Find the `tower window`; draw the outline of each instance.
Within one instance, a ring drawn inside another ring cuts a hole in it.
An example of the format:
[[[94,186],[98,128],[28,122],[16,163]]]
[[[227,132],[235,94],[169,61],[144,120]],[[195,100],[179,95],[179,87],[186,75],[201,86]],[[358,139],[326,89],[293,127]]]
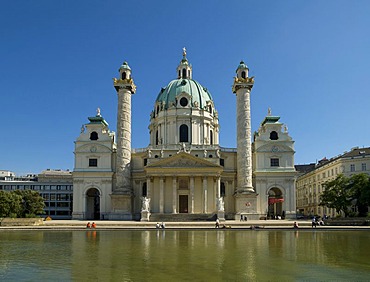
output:
[[[99,161],[95,158],[91,158],[90,160],[89,158],[89,167],[97,167],[97,161]]]
[[[90,140],[98,140],[98,133],[94,131],[92,132],[91,132],[90,136]]]
[[[272,131],[270,134],[270,140],[278,140],[278,133],[276,131]]]
[[[186,75],[187,73],[185,67],[182,71],[182,78],[186,78],[187,76]]]
[[[210,145],[213,145],[213,132],[214,131],[210,130]]]
[[[181,76],[181,71],[179,69],[178,74],[179,79]]]
[[[124,80],[126,79],[126,72],[122,72],[122,73],[121,77],[123,81]]]
[[[220,159],[220,165],[223,166],[224,166],[224,162],[225,160],[224,159]]]
[[[179,132],[180,130],[180,142],[190,142],[188,141],[189,139],[188,126],[184,124],[183,123],[180,127]]]
[[[188,105],[188,101],[187,98],[183,97],[180,99],[180,105],[184,107],[186,107]]]
[[[246,77],[246,72],[244,71],[242,71],[241,76],[244,80]]]
[[[156,145],[160,144],[159,143],[159,135],[158,131],[156,131],[155,142]]]
[[[279,159],[277,158],[271,158],[270,161],[270,166],[273,167],[279,167]]]

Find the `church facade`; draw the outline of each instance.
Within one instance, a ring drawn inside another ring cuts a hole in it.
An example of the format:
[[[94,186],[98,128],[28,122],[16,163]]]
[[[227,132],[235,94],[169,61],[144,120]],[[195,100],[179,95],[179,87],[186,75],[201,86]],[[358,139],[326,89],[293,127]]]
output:
[[[242,218],[255,219],[268,216],[279,216],[294,217],[296,212],[295,193],[294,142],[288,133],[287,127],[280,123],[278,116],[272,116],[270,110],[252,140],[251,127],[250,95],[255,79],[248,76],[249,69],[243,61],[237,68],[232,90],[236,96],[237,148],[225,148],[220,145],[219,134],[220,129],[218,112],[209,90],[192,78],[192,68],[184,49],[182,58],[177,68],[176,78],[160,90],[150,114],[149,135],[149,145],[145,148],[131,149],[131,100],[137,89],[131,75],[131,69],[125,61],[119,69],[119,77],[114,79],[113,83],[117,93],[118,107],[116,133],[111,130],[99,111],[81,128],[81,132],[75,143],[75,165],[73,173],[73,219],[137,220],[146,221],[195,220],[205,220],[217,217],[221,220]]]

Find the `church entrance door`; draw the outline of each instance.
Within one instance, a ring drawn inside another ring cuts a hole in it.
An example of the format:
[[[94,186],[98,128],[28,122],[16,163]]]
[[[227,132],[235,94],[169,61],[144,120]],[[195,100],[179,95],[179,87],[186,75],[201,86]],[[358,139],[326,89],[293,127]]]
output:
[[[92,188],[87,191],[86,196],[86,208],[85,219],[95,220],[99,220],[100,218],[100,195],[99,190],[96,189],[96,188]]]
[[[270,189],[268,193],[268,216],[271,218],[280,218],[284,217],[283,205],[284,199],[282,193],[282,192],[279,188],[273,187],[275,188]]]
[[[188,195],[179,195],[179,213],[188,213]]]

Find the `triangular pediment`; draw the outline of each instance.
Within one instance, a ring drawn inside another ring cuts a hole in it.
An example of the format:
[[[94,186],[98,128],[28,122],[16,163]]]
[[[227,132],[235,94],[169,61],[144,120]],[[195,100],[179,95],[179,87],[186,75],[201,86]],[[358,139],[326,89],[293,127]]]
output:
[[[182,152],[175,155],[165,159],[156,162],[147,166],[146,168],[172,168],[170,169],[177,168],[221,168],[221,166],[219,165],[203,159],[196,157],[184,152]]]

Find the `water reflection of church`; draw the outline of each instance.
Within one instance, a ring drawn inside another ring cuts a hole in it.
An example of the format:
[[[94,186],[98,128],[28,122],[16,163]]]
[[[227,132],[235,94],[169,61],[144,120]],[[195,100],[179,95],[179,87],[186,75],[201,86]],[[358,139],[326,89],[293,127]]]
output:
[[[248,76],[248,67],[242,61],[237,68],[232,90],[236,94],[237,148],[225,148],[220,146],[218,113],[209,90],[192,78],[192,67],[189,63],[184,49],[183,57],[177,68],[177,78],[161,89],[155,101],[150,117],[148,147],[140,149],[131,149],[131,96],[137,91],[131,75],[131,69],[125,61],[119,69],[119,78],[113,81],[118,97],[117,133],[111,131],[99,110],[81,129],[81,133],[75,142],[75,167],[73,173],[74,200],[73,205],[73,219],[105,219],[154,221],[161,220],[193,220],[208,219],[217,216],[221,219],[239,219],[241,215],[256,219],[267,214],[284,214],[288,217],[294,216],[296,211],[294,182],[296,173],[294,167],[294,142],[288,133],[287,127],[280,123],[278,116],[272,116],[270,110],[257,131],[251,136],[250,93],[254,84],[254,78]]]

